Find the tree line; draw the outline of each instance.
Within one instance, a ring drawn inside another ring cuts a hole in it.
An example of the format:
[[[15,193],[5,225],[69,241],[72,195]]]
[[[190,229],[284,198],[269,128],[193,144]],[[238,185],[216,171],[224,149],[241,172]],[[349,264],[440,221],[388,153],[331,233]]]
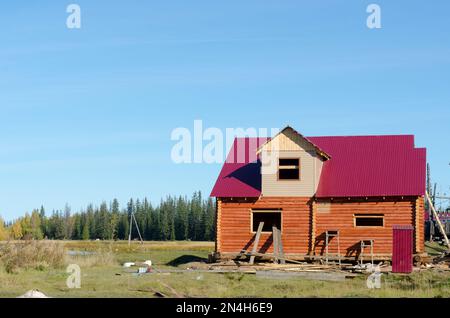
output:
[[[44,207],[36,209],[13,221],[5,224],[0,218],[0,240],[15,239],[56,239],[87,240],[121,240],[128,239],[130,228],[130,220],[133,224],[131,236],[133,240],[140,237],[135,224],[138,224],[140,234],[144,240],[183,240],[210,241],[214,240],[215,226],[215,203],[211,198],[203,199],[200,191],[194,193],[191,198],[181,196],[175,197],[169,196],[164,199],[156,206],[152,206],[148,199],[130,199],[122,209],[117,199],[113,199],[110,203],[102,202],[99,207],[89,204],[85,209],[73,213],[67,204],[63,210],[52,211],[51,215],[47,215]],[[135,217],[136,222],[131,217],[132,213]]]

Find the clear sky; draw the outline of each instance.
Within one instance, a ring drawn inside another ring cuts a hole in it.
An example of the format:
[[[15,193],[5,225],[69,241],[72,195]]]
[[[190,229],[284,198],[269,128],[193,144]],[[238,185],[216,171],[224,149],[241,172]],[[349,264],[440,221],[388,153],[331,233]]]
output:
[[[81,29],[67,29],[66,24],[68,1],[5,1],[0,4],[0,213],[8,221],[43,204],[48,211],[63,208],[66,202],[76,210],[91,202],[97,204],[115,197],[123,204],[128,198],[148,196],[154,202],[169,194],[189,194],[198,189],[208,195],[220,169],[220,164],[174,164],[170,158],[172,130],[177,127],[192,128],[194,119],[202,119],[204,127],[280,127],[289,124],[307,136],[381,134],[415,134],[416,146],[427,147],[433,180],[438,182],[438,191],[450,194],[450,1],[373,1],[381,6],[382,29],[368,29],[366,8],[372,1],[227,0],[219,1],[112,1],[72,0],[81,6]]]

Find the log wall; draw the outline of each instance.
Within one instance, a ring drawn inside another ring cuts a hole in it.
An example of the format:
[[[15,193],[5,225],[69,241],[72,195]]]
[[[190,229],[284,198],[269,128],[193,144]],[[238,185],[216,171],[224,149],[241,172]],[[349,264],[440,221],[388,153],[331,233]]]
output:
[[[218,199],[216,248],[219,253],[238,253],[244,250],[250,251],[252,247],[255,236],[251,228],[251,209],[282,209],[282,241],[285,254],[301,254],[324,255],[324,231],[338,229],[340,233],[340,244],[341,254],[348,256],[354,256],[358,254],[361,240],[374,239],[374,254],[392,254],[392,225],[413,225],[415,229],[414,244],[416,253],[424,251],[424,230],[423,209],[424,201],[423,197],[386,198],[317,200],[305,197],[263,197],[258,199],[250,198],[224,198]],[[384,227],[355,227],[354,220],[354,214],[384,214]],[[268,233],[262,233],[258,249],[258,253],[272,253],[272,235]],[[336,252],[337,244],[332,240],[329,246],[330,253]]]

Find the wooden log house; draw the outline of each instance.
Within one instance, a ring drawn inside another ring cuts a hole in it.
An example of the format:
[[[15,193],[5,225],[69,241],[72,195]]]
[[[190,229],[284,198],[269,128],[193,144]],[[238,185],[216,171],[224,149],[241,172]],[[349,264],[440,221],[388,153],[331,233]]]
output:
[[[258,253],[271,254],[273,250],[272,227],[276,226],[281,232],[281,239],[285,255],[293,259],[323,258],[326,252],[344,258],[358,258],[362,251],[361,245],[372,244],[373,254],[380,259],[390,258],[392,253],[393,225],[412,225],[414,229],[414,253],[420,255],[424,253],[424,202],[426,171],[426,148],[415,148],[413,135],[305,137],[289,126],[272,138],[236,138],[211,193],[217,200],[216,258],[231,258],[243,252],[252,250],[259,224],[264,222],[257,249]],[[327,233],[338,233],[338,238],[334,235],[327,238]]]

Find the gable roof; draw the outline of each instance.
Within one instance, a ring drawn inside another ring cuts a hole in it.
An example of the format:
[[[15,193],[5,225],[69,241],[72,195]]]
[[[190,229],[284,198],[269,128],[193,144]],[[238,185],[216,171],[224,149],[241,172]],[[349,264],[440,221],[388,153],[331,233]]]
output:
[[[277,138],[279,135],[284,134],[288,131],[290,131],[303,140],[308,144],[314,148],[317,154],[321,156],[322,158],[326,160],[330,159],[330,155],[328,154],[319,147],[309,139],[301,134],[297,131],[288,125],[273,137],[272,138],[268,138],[266,142],[257,149],[257,154],[258,152],[259,154],[263,147],[264,147]]]
[[[332,158],[324,162],[318,188],[315,197],[362,197],[385,196],[420,196],[425,194],[426,164],[426,148],[414,148],[414,135],[396,135],[392,136],[349,136],[307,137],[308,140],[322,149]],[[257,157],[252,155],[260,148],[254,145],[263,145],[269,138],[244,138],[245,142],[241,139],[236,139],[228,156],[245,150],[245,162],[239,163],[225,162],[211,193],[212,197],[259,197],[261,193],[261,180],[260,163]],[[246,147],[236,147],[238,140]]]

